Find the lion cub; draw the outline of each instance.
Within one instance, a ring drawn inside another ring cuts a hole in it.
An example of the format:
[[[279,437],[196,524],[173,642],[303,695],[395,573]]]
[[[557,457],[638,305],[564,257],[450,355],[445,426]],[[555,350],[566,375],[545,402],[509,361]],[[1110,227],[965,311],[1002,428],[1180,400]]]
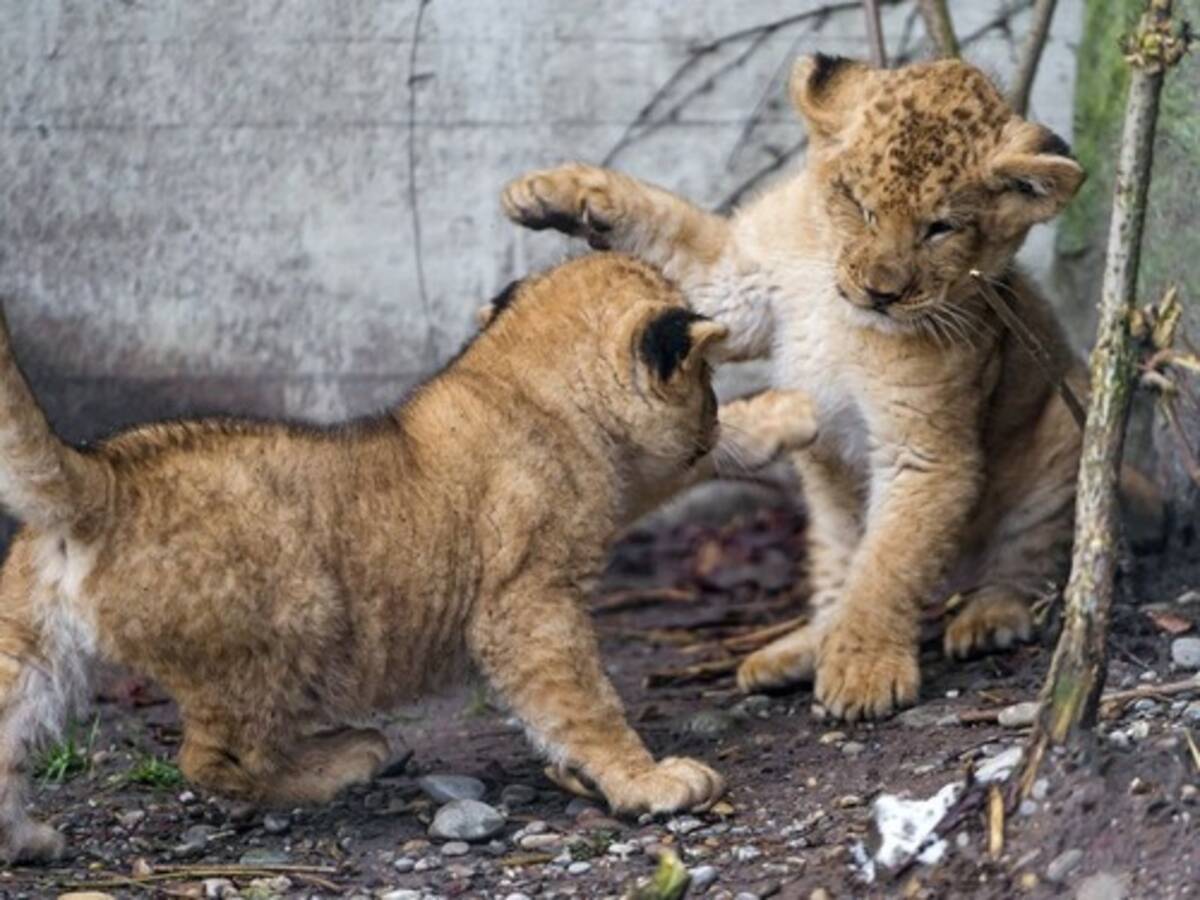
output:
[[[741,358],[771,355],[775,386],[811,390],[822,435],[797,460],[809,512],[815,621],[751,655],[739,670],[739,684],[750,690],[815,679],[815,695],[833,714],[850,719],[883,715],[918,697],[918,610],[922,603],[959,591],[966,601],[946,632],[945,650],[954,656],[1007,645],[1031,635],[1030,600],[1066,573],[1080,433],[1048,377],[984,301],[973,272],[991,281],[1012,309],[1056,356],[1054,377],[1066,374],[1081,393],[1085,375],[1069,348],[1049,304],[1012,262],[1031,226],[1054,217],[1072,197],[1085,177],[1063,140],[1015,114],[984,73],[956,59],[879,71],[856,61],[819,55],[797,63],[790,82],[792,100],[809,127],[809,152],[804,167],[727,218],[707,213],[674,194],[613,171],[578,164],[526,175],[505,189],[505,212],[531,228],[553,227],[655,263],[680,283],[692,308],[729,326],[731,333],[722,353]]]
[[[138,427],[88,450],[74,450],[55,438],[15,363],[0,320],[0,500],[25,523],[0,574],[0,850],[10,859],[44,859],[61,851],[61,836],[25,815],[23,766],[33,743],[58,727],[71,702],[85,699],[90,664],[100,657],[154,677],[178,701],[184,728],[179,767],[195,783],[227,795],[278,804],[326,801],[347,784],[369,780],[389,756],[389,744],[377,730],[349,726],[443,685],[470,663],[480,668],[552,759],[591,780],[616,810],[661,812],[708,805],[722,793],[722,779],[704,764],[683,757],[655,761],[625,720],[620,700],[603,672],[584,600],[612,536],[631,516],[707,467],[713,448],[758,461],[812,438],[803,397],[775,393],[728,407],[733,442],[753,420],[774,423],[773,445],[718,446],[717,410],[705,358],[726,336],[725,327],[684,309],[679,293],[655,270],[627,258],[602,254],[569,263],[511,289],[487,327],[448,368],[393,411],[370,421],[323,429],[222,419]]]

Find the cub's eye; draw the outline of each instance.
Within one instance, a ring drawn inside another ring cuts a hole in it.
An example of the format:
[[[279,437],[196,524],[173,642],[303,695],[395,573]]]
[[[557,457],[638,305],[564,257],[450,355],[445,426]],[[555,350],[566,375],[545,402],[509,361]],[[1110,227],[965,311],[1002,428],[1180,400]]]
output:
[[[869,225],[875,224],[876,218],[873,212],[865,207],[855,196],[848,184],[845,181],[839,180],[835,183],[835,190],[846,200],[855,207],[862,217],[865,222]]]
[[[932,241],[944,236],[952,233],[958,230],[956,225],[951,222],[944,220],[940,220],[931,223],[927,226],[924,236],[924,241]]]

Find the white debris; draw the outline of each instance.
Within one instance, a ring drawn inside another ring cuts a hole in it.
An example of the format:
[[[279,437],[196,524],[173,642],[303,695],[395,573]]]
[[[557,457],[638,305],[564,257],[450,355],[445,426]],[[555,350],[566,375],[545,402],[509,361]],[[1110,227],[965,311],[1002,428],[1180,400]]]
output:
[[[1022,747],[1015,746],[994,755],[976,766],[975,776],[978,781],[986,784],[1005,780],[1015,769],[1022,759]]]
[[[933,796],[924,800],[910,800],[887,794],[880,795],[873,804],[874,823],[880,837],[880,844],[874,860],[888,869],[894,868],[918,852],[917,859],[924,864],[933,865],[940,861],[946,850],[945,840],[936,839],[923,846],[943,818],[962,792],[963,785],[957,781],[946,785]]]

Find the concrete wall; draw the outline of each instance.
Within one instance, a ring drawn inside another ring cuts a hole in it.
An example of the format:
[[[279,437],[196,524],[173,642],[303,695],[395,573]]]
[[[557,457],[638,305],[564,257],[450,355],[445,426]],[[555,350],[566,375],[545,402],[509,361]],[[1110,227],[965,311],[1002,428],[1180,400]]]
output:
[[[855,8],[737,37],[742,30],[818,9],[812,0],[743,0],[736,2],[509,0],[249,0],[236,4],[206,0],[0,0],[0,287],[23,360],[56,425],[76,439],[144,418],[215,410],[328,419],[381,407],[461,344],[481,303],[513,276],[562,258],[566,244],[552,236],[523,233],[502,222],[495,199],[504,180],[526,169],[572,158],[596,161],[613,154],[615,164],[715,206],[801,140],[781,87],[789,60],[813,49],[864,56],[862,14]],[[1034,100],[1034,114],[1068,134],[1080,0],[1062,0]],[[885,12],[891,52],[920,55],[923,31],[908,1]],[[993,28],[971,43],[967,54],[1004,76],[1016,55],[1011,34]],[[951,3],[962,36],[978,31],[1009,3],[966,0]],[[680,76],[626,141],[631,123],[673,73]],[[1027,15],[1017,15],[1011,29],[1023,36]],[[1032,258],[1044,268],[1047,243]]]

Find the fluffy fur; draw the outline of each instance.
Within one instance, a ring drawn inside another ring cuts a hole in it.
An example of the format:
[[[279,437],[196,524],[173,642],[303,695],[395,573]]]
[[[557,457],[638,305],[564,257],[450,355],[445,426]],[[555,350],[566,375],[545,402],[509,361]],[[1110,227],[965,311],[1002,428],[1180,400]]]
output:
[[[775,386],[803,388],[813,393],[821,435],[797,460],[811,514],[810,547],[816,613],[812,623],[747,658],[738,676],[747,691],[815,678],[815,695],[833,714],[850,719],[885,714],[918,697],[918,607],[958,589],[968,600],[945,634],[946,653],[960,655],[1030,637],[1030,598],[1065,574],[1080,433],[1043,372],[989,310],[969,273],[977,268],[1054,353],[1058,370],[1082,393],[1083,378],[1047,302],[1011,263],[1031,225],[1053,217],[1074,195],[1085,174],[1054,134],[1015,115],[983,73],[961,61],[941,61],[882,72],[843,58],[818,57],[798,62],[789,85],[793,102],[808,124],[810,148],[804,169],[726,219],[705,212],[673,194],[615,172],[577,164],[531,174],[508,185],[503,198],[507,215],[530,228],[556,227],[656,263],[681,284],[691,307],[731,328],[722,352],[733,358],[772,356]]]
[[[725,337],[725,327],[685,311],[679,294],[659,273],[631,259],[606,254],[573,262],[514,287],[497,304],[504,309],[449,367],[393,411],[369,421],[323,430],[270,423],[194,421],[140,427],[87,450],[75,450],[54,437],[13,359],[6,330],[0,327],[0,501],[25,523],[0,574],[0,849],[10,859],[46,859],[61,851],[61,836],[23,811],[28,751],[86,697],[90,664],[103,657],[155,678],[179,703],[185,731],[178,765],[191,781],[224,794],[275,805],[324,801],[348,784],[371,778],[390,755],[384,736],[359,724],[448,683],[471,664],[478,667],[554,761],[591,781],[618,811],[667,811],[708,805],[722,792],[722,778],[699,762],[679,757],[656,762],[624,719],[621,702],[602,670],[584,599],[613,534],[645,506],[712,467],[714,454],[765,462],[778,450],[812,439],[805,400],[781,392],[727,408],[729,436],[718,445],[717,410],[705,357]],[[740,439],[748,424],[773,421],[767,442]]]

